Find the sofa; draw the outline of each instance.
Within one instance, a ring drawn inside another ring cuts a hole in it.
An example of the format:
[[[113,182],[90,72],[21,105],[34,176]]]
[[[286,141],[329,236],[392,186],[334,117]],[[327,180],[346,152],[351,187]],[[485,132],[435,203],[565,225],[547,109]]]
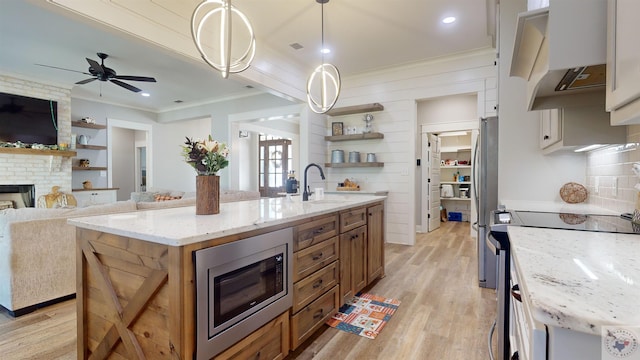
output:
[[[195,196],[165,201],[119,201],[115,203],[96,205],[83,208],[56,208],[52,209],[32,208],[8,209],[0,210],[0,305],[8,310],[10,316],[20,316],[47,305],[76,296],[76,270],[75,227],[66,223],[68,218],[138,211],[150,211],[158,209],[186,206],[195,206]],[[222,190],[220,199],[221,203],[246,200],[260,199],[259,192],[245,191]]]

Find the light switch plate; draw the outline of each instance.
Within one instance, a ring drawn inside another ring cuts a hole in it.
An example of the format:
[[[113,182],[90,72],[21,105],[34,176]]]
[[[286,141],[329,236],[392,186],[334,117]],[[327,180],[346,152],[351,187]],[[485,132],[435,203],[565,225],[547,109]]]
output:
[[[600,177],[596,176],[594,182],[594,192],[595,194],[599,194],[599,178]]]
[[[618,188],[618,177],[614,177],[613,180],[613,185],[612,194],[613,196],[617,196]]]

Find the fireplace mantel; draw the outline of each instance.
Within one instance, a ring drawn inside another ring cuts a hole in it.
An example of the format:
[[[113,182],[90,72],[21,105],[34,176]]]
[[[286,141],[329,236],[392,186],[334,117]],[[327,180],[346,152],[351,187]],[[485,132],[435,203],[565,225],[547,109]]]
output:
[[[67,151],[57,150],[42,150],[26,148],[20,148],[0,147],[0,154],[4,153],[5,154],[12,154],[35,155],[44,155],[48,156],[53,155],[53,156],[72,157],[76,157],[76,151],[72,151],[66,150]]]

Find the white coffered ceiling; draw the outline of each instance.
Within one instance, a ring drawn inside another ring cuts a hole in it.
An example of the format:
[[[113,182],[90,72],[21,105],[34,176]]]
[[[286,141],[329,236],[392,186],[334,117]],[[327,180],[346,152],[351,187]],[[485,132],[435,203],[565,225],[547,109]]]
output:
[[[218,101],[261,91],[260,87],[249,89],[245,85],[257,85],[234,75],[226,80],[202,62],[142,40],[138,37],[88,19],[51,4],[34,0],[0,0],[0,73],[66,86],[72,89],[72,96],[111,102],[158,112],[181,106],[193,106],[207,102]],[[330,46],[333,52],[325,57],[339,68],[345,82],[351,76],[368,72],[491,47],[492,43],[489,34],[487,10],[496,0],[331,0],[325,7],[325,44]],[[254,27],[258,44],[278,53],[301,69],[316,67],[320,60],[320,5],[314,0],[236,0],[232,2],[247,15]],[[34,65],[42,64],[86,72],[88,67],[85,57],[98,60],[97,51],[109,54],[106,64],[122,75],[153,76],[158,83],[129,82],[152,94],[147,99],[113,84],[96,81],[83,85],[73,85],[78,81],[86,79],[88,75]],[[188,18],[199,0],[135,0],[154,2],[155,6],[180,10],[180,16]],[[457,22],[448,25],[439,21],[446,16],[456,16]],[[116,7],[128,2],[108,0]],[[291,47],[294,42],[303,46],[299,51]],[[297,89],[303,89],[305,84],[290,84]],[[185,101],[178,106],[174,100]],[[90,0],[100,4],[106,1]]]

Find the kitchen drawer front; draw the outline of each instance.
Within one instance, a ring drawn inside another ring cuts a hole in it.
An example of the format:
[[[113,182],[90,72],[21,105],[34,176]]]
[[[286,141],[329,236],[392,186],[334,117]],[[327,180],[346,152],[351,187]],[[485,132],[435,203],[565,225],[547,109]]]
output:
[[[336,313],[340,306],[338,286],[336,286],[296,314],[291,317],[291,332],[292,336],[291,347],[293,351],[326,322],[330,317]]]
[[[293,313],[296,313],[329,289],[337,285],[338,284],[339,272],[338,262],[334,260],[334,262],[318,271],[294,284],[293,291]]]
[[[293,282],[296,282],[311,274],[338,259],[339,250],[338,237],[332,237],[332,238],[294,253],[294,262],[293,266],[294,270],[293,278]]]
[[[343,233],[359,227],[366,224],[367,216],[366,207],[361,208],[351,209],[347,211],[340,213],[340,233]]]
[[[289,312],[287,311],[254,332],[230,348],[215,357],[214,360],[249,359],[272,360],[277,360],[284,359],[287,355],[289,351]]]
[[[294,230],[294,239],[293,252],[300,250],[321,242],[337,235],[339,227],[337,214],[317,219],[295,227]]]

